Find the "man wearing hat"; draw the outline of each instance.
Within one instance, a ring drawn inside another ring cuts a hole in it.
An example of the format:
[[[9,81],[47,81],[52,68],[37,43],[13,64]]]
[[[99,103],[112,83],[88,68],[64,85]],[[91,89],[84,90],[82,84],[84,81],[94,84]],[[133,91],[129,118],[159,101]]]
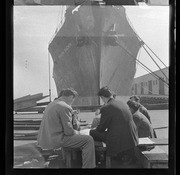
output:
[[[82,151],[82,168],[95,168],[96,165],[95,160],[95,151],[94,142],[93,138],[89,135],[81,135],[79,131],[73,129],[72,120],[73,109],[72,109],[71,105],[74,101],[77,94],[77,93],[74,89],[70,88],[66,89],[64,89],[60,94],[58,98],[52,102],[48,104],[44,112],[43,119],[42,119],[39,131],[37,140],[39,145],[44,149],[56,149],[61,147],[76,148],[80,148]]]

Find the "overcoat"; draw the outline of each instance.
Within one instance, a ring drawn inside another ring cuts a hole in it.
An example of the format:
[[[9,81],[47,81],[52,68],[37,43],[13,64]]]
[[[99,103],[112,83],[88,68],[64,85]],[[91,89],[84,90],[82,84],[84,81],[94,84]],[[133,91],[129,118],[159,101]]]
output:
[[[139,112],[140,112],[149,120],[150,124],[152,124],[150,116],[147,109],[142,105],[140,104]],[[157,135],[154,129],[153,130],[153,135],[156,139],[157,137]]]
[[[146,137],[154,138],[155,137],[154,135],[153,128],[151,124],[148,119],[147,119],[145,115],[143,115],[138,109],[133,115],[133,119],[137,127],[138,131],[138,136],[139,138]]]
[[[145,117],[150,121],[148,122],[152,123],[151,120],[150,116],[147,109],[142,105],[140,104],[139,110],[144,116],[145,114]]]
[[[101,115],[100,122],[96,129],[90,132],[92,136],[97,132],[102,133],[106,131],[106,140],[105,138],[107,154],[112,156],[127,150],[134,148],[137,146],[138,142],[138,135],[136,126],[133,120],[132,115],[127,105],[124,103],[118,100],[114,99],[110,99],[110,100],[106,105],[101,108]]]

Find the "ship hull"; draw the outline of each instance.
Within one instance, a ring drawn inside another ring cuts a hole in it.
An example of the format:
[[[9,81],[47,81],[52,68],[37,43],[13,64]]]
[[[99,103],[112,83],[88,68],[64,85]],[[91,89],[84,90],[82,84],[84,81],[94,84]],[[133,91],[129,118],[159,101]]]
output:
[[[99,6],[85,5],[75,9],[75,7],[70,7],[66,10],[64,22],[49,45],[49,49],[54,63],[53,72],[53,76],[56,86],[58,95],[62,89],[72,87],[78,92],[79,96],[74,103],[76,105],[98,105],[99,101],[97,94],[100,87],[107,86],[118,95],[124,96],[129,95],[136,70],[136,58],[140,47],[140,43],[135,33],[127,21],[125,10],[122,6],[118,7],[110,6],[101,7]]]

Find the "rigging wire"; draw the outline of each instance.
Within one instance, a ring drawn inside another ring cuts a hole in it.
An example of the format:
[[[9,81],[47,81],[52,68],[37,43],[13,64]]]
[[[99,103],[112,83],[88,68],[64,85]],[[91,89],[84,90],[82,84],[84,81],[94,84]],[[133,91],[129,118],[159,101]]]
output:
[[[158,80],[161,79],[161,82],[162,80],[165,84],[166,85],[168,86],[168,83],[162,79],[156,74],[152,71],[146,66],[136,58],[130,53],[129,52],[128,50],[127,50],[118,43],[120,47],[126,51],[129,55],[137,61],[137,63],[149,73]],[[116,71],[117,71],[118,68],[120,63],[119,63],[115,69],[112,75],[111,76],[111,77],[107,85],[109,86],[109,85],[112,81]]]
[[[138,63],[140,62],[137,62],[137,65],[139,65],[150,74],[157,79],[149,70],[144,67],[142,67],[144,66]],[[138,57],[137,60],[140,56],[141,48],[138,54]],[[167,87],[168,87],[167,84],[163,84]]]
[[[161,71],[162,73],[166,78],[168,80],[167,76],[165,74],[162,70],[157,63],[152,57],[149,53],[144,46],[145,45],[142,46],[151,58],[157,66]]]
[[[57,21],[57,25],[54,33],[49,41],[49,45],[53,39],[54,38],[56,34],[59,30],[62,25],[64,18],[63,14],[64,14],[66,10],[66,6],[62,6],[64,7],[60,7],[58,13]],[[60,11],[61,13],[61,19],[59,23],[58,19],[60,19]]]
[[[152,73],[140,64],[137,62],[137,64],[138,64],[150,74],[157,79]],[[163,84],[167,87],[169,86],[167,84]]]
[[[140,61],[138,60],[127,50],[117,42],[122,49],[124,50],[133,58],[139,63],[145,67],[147,69],[153,74],[155,75],[157,79],[160,79],[160,77],[146,66]],[[169,85],[167,82],[162,79],[162,81],[168,85]]]
[[[53,35],[50,39],[48,43],[48,47],[49,46],[54,37],[58,31],[58,27],[60,16],[60,11],[61,13],[61,18],[62,18],[63,11],[60,6],[58,13],[57,22],[57,26]],[[48,66],[49,74],[49,100],[51,103],[51,80],[50,76],[51,72],[50,65],[50,53],[48,48],[48,62],[49,68]],[[61,24],[62,20],[61,19],[60,24]]]
[[[140,40],[144,42],[144,46],[145,44],[146,46],[158,59],[166,68],[168,68],[166,64],[165,66],[165,64],[153,51],[141,38],[137,33],[136,34],[139,38]]]
[[[49,74],[49,100],[51,103],[51,84],[50,71],[50,53],[48,49],[48,62],[49,68],[48,66]]]
[[[158,96],[160,94],[156,94],[151,91],[147,88],[146,88],[140,84],[139,83],[140,87],[141,87],[145,90],[146,90],[152,94],[153,95],[157,95]],[[152,73],[140,64],[139,63],[139,62],[136,63],[139,65],[148,72],[154,77],[156,78]],[[138,55],[138,59],[140,56],[140,54],[141,50],[140,48]],[[167,86],[165,87],[168,87],[167,84],[163,84]]]
[[[163,65],[167,68],[167,67],[163,62],[152,50],[152,49],[149,48],[149,47],[142,39],[137,33],[130,20],[126,14],[126,17],[130,25],[134,31],[140,41],[142,41],[144,45],[146,45],[151,52],[156,56]],[[154,59],[151,57],[153,56],[150,56],[149,52],[147,52],[147,51],[144,46],[143,47],[145,50],[149,55],[151,58],[155,63],[163,74],[164,74],[166,78],[167,78],[163,71],[162,70],[158,65]]]
[[[142,65],[138,62],[136,63],[139,65],[150,74],[157,79],[151,72],[152,71],[149,71],[146,67],[142,67],[144,66]],[[140,57],[140,54],[141,48],[138,54],[138,58]],[[168,85],[166,84],[165,84],[166,86]],[[167,78],[167,77],[166,76],[166,78]],[[138,60],[138,59],[137,59],[137,60]]]
[[[163,81],[164,82],[166,86],[168,86],[167,82],[160,78],[158,75],[153,72],[141,62],[137,59],[130,53],[118,43],[120,47],[124,49],[127,53],[137,61],[137,63],[149,73],[158,80],[161,79],[161,81]],[[117,71],[118,68],[120,63],[118,65],[111,76],[110,80],[107,85],[108,87],[109,85],[112,81],[116,71]]]
[[[143,40],[140,39],[141,42],[142,40],[143,44],[142,46],[146,52],[154,62],[162,73],[166,78],[168,80],[167,76],[166,76],[162,70],[157,63],[152,57],[145,47],[144,48],[144,44],[145,44]],[[137,36],[138,38],[138,35]],[[166,67],[167,69],[167,66]]]
[[[58,25],[61,21],[60,20],[60,11],[62,15],[62,11],[60,6],[59,9],[57,17],[57,27]]]

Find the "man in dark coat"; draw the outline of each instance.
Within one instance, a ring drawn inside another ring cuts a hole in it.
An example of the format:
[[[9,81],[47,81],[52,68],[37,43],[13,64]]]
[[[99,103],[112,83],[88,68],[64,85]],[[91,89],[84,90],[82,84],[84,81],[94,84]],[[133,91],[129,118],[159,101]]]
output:
[[[138,136],[137,129],[127,105],[122,102],[117,100],[113,98],[112,94],[108,87],[102,87],[98,93],[98,96],[100,96],[102,100],[105,104],[100,110],[101,116],[99,125],[94,129],[90,130],[90,134],[94,139],[96,141],[106,142],[106,150],[107,155],[114,156],[118,156],[116,155],[123,153],[121,152],[126,152],[133,149],[137,146],[138,142]]]
[[[127,105],[128,105],[131,112],[133,116],[133,119],[137,127],[138,131],[138,136],[139,138],[146,137],[154,138],[153,128],[151,124],[147,118],[139,111],[140,105],[140,104],[134,101],[129,100],[127,103]]]
[[[130,100],[133,101],[137,102],[139,105],[139,112],[140,112],[148,119],[151,124],[152,124],[150,116],[147,109],[141,104],[140,103],[140,98],[138,96],[134,95],[130,97]],[[154,129],[153,130],[155,139],[156,137],[157,139],[157,135]]]

